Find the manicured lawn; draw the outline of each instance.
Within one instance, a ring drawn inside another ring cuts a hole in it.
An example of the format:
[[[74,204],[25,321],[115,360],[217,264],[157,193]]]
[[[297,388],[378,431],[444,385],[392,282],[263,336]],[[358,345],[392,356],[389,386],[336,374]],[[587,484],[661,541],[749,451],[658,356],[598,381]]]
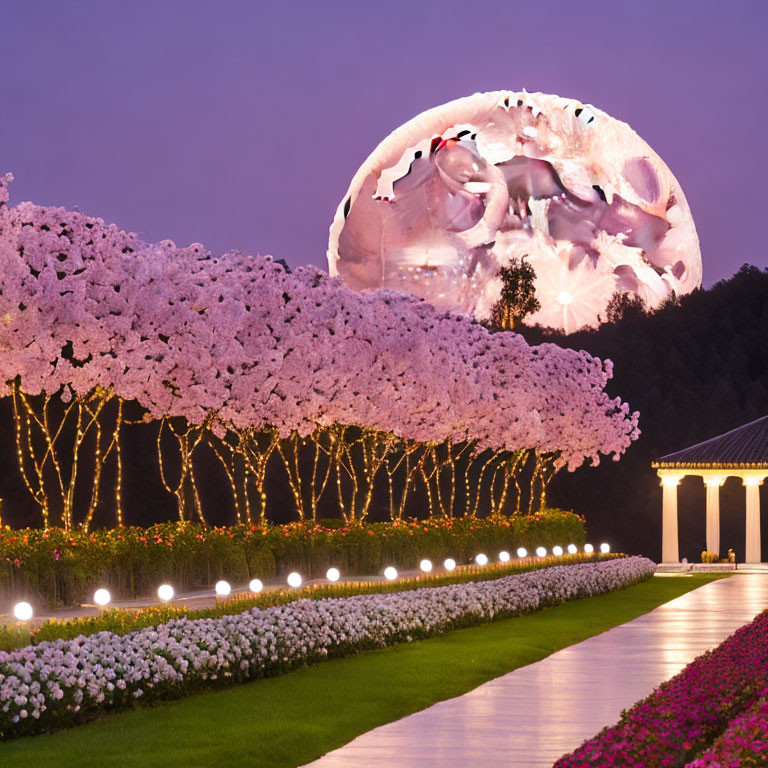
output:
[[[467,691],[487,681],[638,616],[663,603],[713,580],[717,575],[699,574],[685,577],[654,578],[635,587],[562,605],[542,612],[459,631],[417,643],[341,659],[218,692],[194,695],[182,700],[107,717],[87,726],[0,744],[0,765],[60,768],[75,766],[150,766],[198,768],[212,766],[272,768],[301,765],[375,727]]]

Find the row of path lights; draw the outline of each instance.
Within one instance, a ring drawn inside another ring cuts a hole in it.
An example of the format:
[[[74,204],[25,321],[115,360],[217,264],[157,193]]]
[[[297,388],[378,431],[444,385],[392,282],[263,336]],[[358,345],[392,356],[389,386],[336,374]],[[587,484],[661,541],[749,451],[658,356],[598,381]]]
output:
[[[302,583],[302,579],[301,575],[297,572],[291,572],[287,578],[287,582],[290,587],[295,588],[300,587]]]
[[[489,561],[485,554],[481,553],[474,558],[476,564],[482,566],[487,565]],[[552,554],[557,557],[563,556],[565,551],[562,546],[557,545],[552,548]],[[501,551],[498,557],[499,561],[503,563],[509,562],[511,558],[510,554],[505,551]],[[527,548],[521,547],[516,550],[517,557],[521,559],[528,557]],[[547,555],[546,547],[540,546],[535,551],[536,556],[542,558]],[[449,558],[445,562],[446,570],[452,570],[456,567],[455,561]],[[567,552],[572,555],[578,553],[578,547],[574,544],[569,544],[567,548]],[[600,546],[600,552],[606,554],[610,552],[610,545],[603,542]],[[594,553],[594,545],[585,543],[584,550],[585,554],[590,554]]]
[[[34,612],[30,602],[22,601],[14,605],[13,614],[18,621],[28,621],[32,619]],[[94,591],[93,602],[100,607],[106,607],[111,601],[111,594],[107,589],[101,588]],[[162,584],[157,590],[157,596],[163,602],[170,602],[176,593],[170,584]],[[231,586],[226,580],[219,580],[215,586],[216,597],[225,597],[231,595]],[[297,572],[291,572],[287,578],[288,585],[293,588],[302,586],[302,576]],[[249,583],[249,590],[256,595],[263,590],[263,582],[255,577]],[[337,582],[341,575],[339,569],[331,566],[326,573],[327,581]],[[396,567],[390,566],[384,569],[385,580],[394,581],[399,577]],[[434,569],[431,560],[424,558],[418,566],[423,573],[429,573]],[[473,559],[478,566],[485,566],[490,562],[486,554],[480,553]],[[447,558],[443,564],[446,571],[452,571],[458,566],[454,558]],[[500,562],[507,563],[512,558],[508,552],[500,551],[498,558]],[[523,559],[529,555],[523,546],[516,550],[517,557]],[[551,553],[555,556],[561,556],[565,553],[561,546],[554,546]],[[548,553],[545,547],[537,547],[536,556],[543,558]],[[610,552],[610,544],[602,543],[599,548],[601,553],[606,554]],[[594,545],[586,543],[583,551],[588,554],[594,553]],[[577,554],[578,550],[577,545],[571,544],[567,548],[568,554]]]
[[[24,601],[17,603],[14,607],[14,615],[17,620],[22,621],[27,621],[31,619],[33,615],[33,610],[30,603]]]
[[[230,594],[231,588],[227,581],[218,581],[215,588],[217,596],[225,596]],[[302,576],[297,572],[291,572],[287,578],[288,585],[294,588],[300,587],[302,583]],[[172,589],[169,585],[165,585],[158,590],[158,595],[164,600],[170,600],[173,595]],[[332,566],[326,573],[327,581],[336,582],[340,579],[340,570]],[[389,565],[384,572],[385,578],[390,581],[397,579],[399,573],[395,567]],[[423,573],[430,573],[433,569],[433,563],[427,558],[420,560],[419,567]],[[249,585],[252,592],[257,593],[262,592],[263,584],[259,579],[253,579]],[[475,558],[476,564],[483,566],[489,564],[488,556],[480,552]],[[452,558],[447,558],[444,562],[444,568],[448,571],[453,571],[456,567],[456,561]],[[509,553],[502,550],[499,554],[499,561],[505,563],[510,561],[511,557]],[[561,557],[564,553],[563,547],[555,546],[552,551],[553,555]],[[523,547],[519,547],[516,553],[519,558],[527,557],[527,550]],[[545,547],[539,547],[536,551],[537,557],[545,557],[547,553]],[[567,549],[569,554],[575,554],[579,551],[575,544],[570,544]],[[608,544],[603,543],[600,547],[601,553],[607,553],[611,550]],[[586,544],[584,548],[585,553],[594,553],[594,547],[590,544]],[[165,589],[171,590],[170,597],[163,597],[159,592]]]
[[[96,590],[93,597],[94,603],[100,607],[106,607],[111,601],[111,595],[109,591],[105,588],[101,588]]]
[[[164,602],[168,602],[172,600],[174,596],[175,592],[173,587],[169,584],[164,584],[159,587],[157,591],[157,595],[160,600]]]

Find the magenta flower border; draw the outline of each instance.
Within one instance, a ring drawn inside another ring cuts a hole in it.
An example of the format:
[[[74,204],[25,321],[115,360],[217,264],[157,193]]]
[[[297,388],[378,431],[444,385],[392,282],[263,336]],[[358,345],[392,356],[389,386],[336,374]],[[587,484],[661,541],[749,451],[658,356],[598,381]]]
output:
[[[739,629],[717,648],[698,657],[682,671],[624,713],[618,723],[602,731],[570,754],[557,761],[554,768],[683,768],[713,768],[767,764],[739,762],[742,754],[760,755],[764,761],[768,760],[768,709],[764,698],[768,690],[768,610]],[[763,728],[761,739],[755,736],[755,728]]]

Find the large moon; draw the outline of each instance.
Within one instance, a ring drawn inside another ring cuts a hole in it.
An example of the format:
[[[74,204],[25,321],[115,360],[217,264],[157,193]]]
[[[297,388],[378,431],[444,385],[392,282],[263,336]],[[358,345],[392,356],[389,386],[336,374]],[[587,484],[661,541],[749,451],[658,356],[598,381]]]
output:
[[[500,295],[499,267],[523,257],[536,271],[535,290],[542,308],[525,321],[569,332],[604,321],[607,304],[616,292],[633,292],[651,309],[670,296],[688,293],[701,285],[702,268],[698,236],[683,191],[666,164],[629,126],[594,107],[574,100],[540,93],[499,91],[472,95],[426,111],[401,126],[380,143],[356,173],[331,225],[328,254],[330,274],[339,275],[352,289],[383,288],[417,295],[440,307],[487,318]]]

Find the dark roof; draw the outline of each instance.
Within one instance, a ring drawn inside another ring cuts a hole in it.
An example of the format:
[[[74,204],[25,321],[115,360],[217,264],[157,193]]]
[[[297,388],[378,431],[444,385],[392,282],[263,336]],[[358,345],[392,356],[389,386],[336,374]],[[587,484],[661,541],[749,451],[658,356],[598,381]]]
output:
[[[768,415],[721,435],[676,452],[664,456],[653,462],[653,468],[768,468]]]

